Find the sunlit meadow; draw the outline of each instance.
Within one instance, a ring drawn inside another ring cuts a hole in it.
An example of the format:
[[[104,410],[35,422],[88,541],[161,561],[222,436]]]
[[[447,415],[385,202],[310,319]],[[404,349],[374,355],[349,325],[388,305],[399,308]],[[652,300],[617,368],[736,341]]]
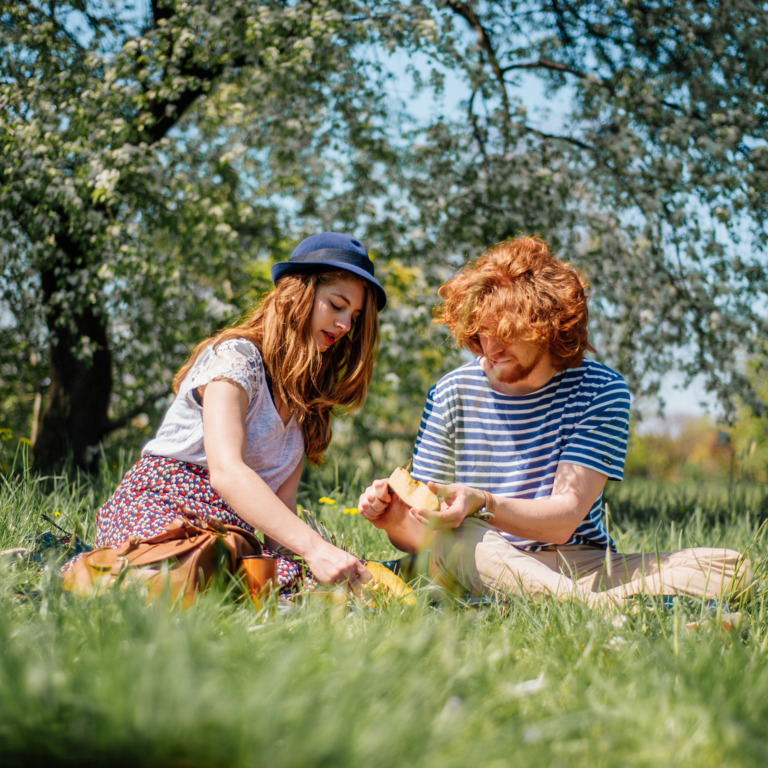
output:
[[[749,552],[758,575],[757,596],[748,604],[715,608],[691,599],[668,606],[651,599],[633,601],[620,610],[596,614],[579,603],[514,599],[507,603],[473,602],[443,595],[422,576],[415,581],[416,605],[309,599],[286,610],[272,600],[257,609],[233,583],[218,585],[185,611],[162,603],[147,605],[139,592],[119,592],[81,600],[61,591],[56,569],[60,549],[42,549],[44,534],[62,535],[57,526],[91,541],[95,509],[108,495],[125,467],[114,466],[92,480],[36,479],[12,468],[0,486],[0,549],[31,548],[43,553],[40,563],[6,555],[0,564],[0,755],[1,765],[294,766],[604,766],[762,766],[768,763],[768,602],[764,588],[768,550],[763,522],[768,510],[768,490],[756,486],[685,487],[634,483],[611,486],[608,503],[611,531],[623,551],[705,544],[726,544]],[[356,499],[367,479],[329,464],[301,486],[300,501],[339,543],[359,555],[381,560],[396,556],[381,534],[356,515]],[[724,629],[721,611],[739,612]]]

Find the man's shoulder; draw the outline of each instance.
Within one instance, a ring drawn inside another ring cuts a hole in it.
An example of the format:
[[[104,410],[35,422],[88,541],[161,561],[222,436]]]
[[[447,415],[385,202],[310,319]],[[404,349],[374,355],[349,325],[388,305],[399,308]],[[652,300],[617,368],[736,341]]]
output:
[[[628,387],[622,375],[605,364],[585,357],[582,364],[576,368],[565,370],[565,380],[569,380],[583,390],[592,390],[595,394],[599,392],[610,393],[611,397],[629,400],[630,396]]]
[[[451,370],[442,376],[431,388],[433,392],[444,392],[457,389],[474,388],[484,386],[487,380],[483,372],[477,359],[473,359]]]
[[[458,382],[470,381],[480,380],[484,375],[477,359],[472,359],[452,369],[441,376],[437,381],[434,386],[442,386]]]
[[[566,370],[566,374],[569,373],[577,377],[597,383],[601,382],[608,383],[620,382],[626,386],[623,376],[619,373],[606,365],[590,358],[585,357],[580,365],[576,368]]]

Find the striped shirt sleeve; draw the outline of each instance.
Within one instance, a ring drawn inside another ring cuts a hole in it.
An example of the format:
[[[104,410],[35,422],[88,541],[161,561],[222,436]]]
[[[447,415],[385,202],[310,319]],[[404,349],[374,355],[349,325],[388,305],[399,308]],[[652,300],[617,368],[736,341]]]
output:
[[[630,401],[629,391],[623,379],[617,376],[604,382],[595,383],[593,396],[568,440],[560,457],[560,461],[574,463],[600,472],[615,480],[622,480],[628,440]]]
[[[450,409],[443,396],[437,391],[437,386],[433,386],[428,393],[417,436],[413,454],[412,477],[425,482],[429,480],[444,484],[455,482],[455,460],[454,433]]]

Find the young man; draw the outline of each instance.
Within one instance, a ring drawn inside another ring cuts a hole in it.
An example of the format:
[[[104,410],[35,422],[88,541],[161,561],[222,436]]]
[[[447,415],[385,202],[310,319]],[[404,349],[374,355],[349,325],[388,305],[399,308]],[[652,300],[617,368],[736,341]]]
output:
[[[621,375],[583,355],[593,349],[588,341],[586,285],[576,270],[552,255],[545,241],[523,236],[496,245],[441,287],[437,318],[447,326],[458,344],[478,357],[446,375],[429,391],[414,450],[412,474],[443,498],[439,512],[408,508],[389,488],[386,480],[375,480],[359,498],[360,514],[386,531],[394,546],[411,553],[431,545],[431,570],[439,584],[478,595],[501,592],[576,596],[593,605],[610,604],[636,593],[698,595],[716,599],[731,598],[750,587],[751,575],[746,559],[734,550],[698,548],[666,553],[618,555],[602,516],[602,495],[606,480],[622,480],[628,434],[630,395]]]

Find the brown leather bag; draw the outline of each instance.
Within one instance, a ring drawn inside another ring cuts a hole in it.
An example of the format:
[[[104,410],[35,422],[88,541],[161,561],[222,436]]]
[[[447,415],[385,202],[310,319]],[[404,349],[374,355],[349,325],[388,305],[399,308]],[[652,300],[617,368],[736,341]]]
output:
[[[79,559],[64,574],[63,588],[79,595],[99,594],[112,586],[140,582],[147,590],[149,599],[154,599],[167,589],[172,601],[180,600],[184,607],[190,605],[198,591],[205,588],[215,574],[223,570],[235,573],[243,556],[261,554],[261,543],[256,536],[241,529],[223,524],[211,518],[204,519],[182,510],[180,515],[161,533],[147,539],[129,539],[115,547],[105,547],[89,551]]]

